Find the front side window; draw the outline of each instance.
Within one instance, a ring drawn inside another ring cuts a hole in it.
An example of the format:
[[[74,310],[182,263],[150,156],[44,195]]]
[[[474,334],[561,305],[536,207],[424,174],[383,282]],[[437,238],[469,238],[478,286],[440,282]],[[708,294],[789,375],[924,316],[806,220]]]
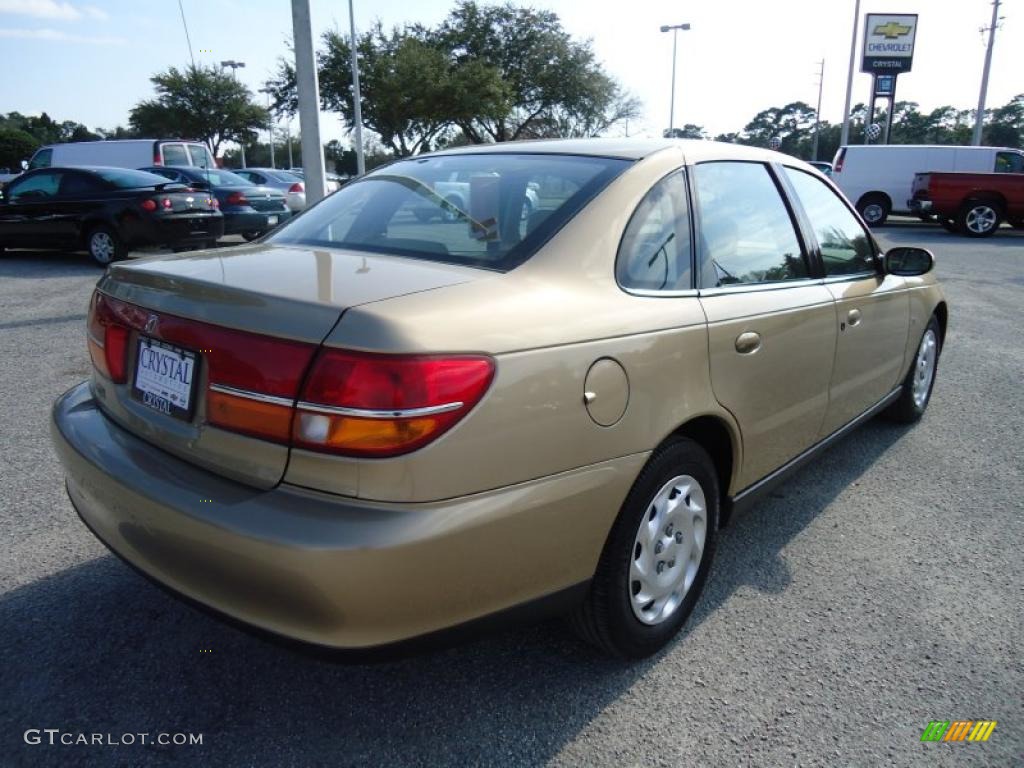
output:
[[[36,152],[29,164],[28,170],[32,170],[40,168],[46,168],[51,166],[52,162],[52,155],[53,151],[50,147]]]
[[[61,182],[62,174],[54,171],[40,173],[20,179],[12,183],[9,188],[9,196],[13,203],[23,202],[46,201],[56,196]]]
[[[759,162],[704,162],[693,167],[699,208],[699,239],[702,253],[701,284],[704,288],[737,284],[754,284],[806,278],[809,273],[790,215],[767,166]]]
[[[163,144],[162,151],[164,165],[171,166],[188,166],[192,164],[186,152],[184,145],[180,144]]]
[[[627,226],[620,245],[616,266],[617,280],[622,287],[629,289],[652,290],[678,290],[691,288],[691,259],[689,219],[684,172],[678,171],[656,183],[640,203]]]
[[[268,242],[401,254],[412,257],[506,271],[525,261],[554,233],[603,188],[630,165],[630,161],[611,158],[547,154],[469,153],[405,159],[385,166],[346,186],[275,232]]]
[[[998,152],[996,155],[995,168],[995,172],[1000,173],[1009,173],[1020,174],[1024,173],[1024,153],[1014,152]]]
[[[787,167],[785,173],[791,183],[810,222],[819,245],[826,275],[831,276],[875,272],[874,252],[868,234],[849,209],[830,188],[819,179],[805,172]]]

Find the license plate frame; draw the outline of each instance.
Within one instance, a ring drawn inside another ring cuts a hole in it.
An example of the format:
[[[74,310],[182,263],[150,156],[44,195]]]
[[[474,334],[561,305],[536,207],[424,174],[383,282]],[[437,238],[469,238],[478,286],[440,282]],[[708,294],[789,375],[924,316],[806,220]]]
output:
[[[131,395],[133,399],[152,410],[183,421],[191,421],[195,413],[199,358],[196,352],[145,336],[140,335],[137,342],[135,363],[131,386]],[[153,368],[154,362],[158,369],[167,368],[167,374]],[[160,359],[153,360],[153,349]],[[168,363],[163,365],[162,358],[168,358]]]

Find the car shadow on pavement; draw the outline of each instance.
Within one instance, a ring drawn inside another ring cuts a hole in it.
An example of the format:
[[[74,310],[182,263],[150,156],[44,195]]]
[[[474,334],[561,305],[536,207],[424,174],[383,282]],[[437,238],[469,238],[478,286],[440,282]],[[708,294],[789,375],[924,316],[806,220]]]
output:
[[[0,648],[6,673],[0,678],[1,726],[10,746],[3,759],[28,764],[230,764],[435,765],[540,764],[552,758],[665,655],[671,654],[741,586],[777,594],[791,583],[783,548],[906,433],[902,428],[875,420],[851,434],[755,508],[735,517],[722,534],[712,578],[682,638],[653,659],[633,664],[604,658],[573,638],[558,621],[493,634],[459,647],[385,663],[359,666],[329,663],[285,650],[220,622],[165,595],[112,556],[103,556],[17,589],[0,598]],[[203,733],[203,746],[46,747],[25,745],[22,735],[29,728],[58,728],[77,733]]]

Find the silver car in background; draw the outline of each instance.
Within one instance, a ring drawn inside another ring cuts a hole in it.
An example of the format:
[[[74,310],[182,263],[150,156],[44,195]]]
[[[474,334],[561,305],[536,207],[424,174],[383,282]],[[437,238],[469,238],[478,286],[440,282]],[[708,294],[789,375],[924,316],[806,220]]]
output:
[[[306,205],[305,187],[303,179],[297,175],[286,170],[269,168],[244,168],[231,171],[255,184],[275,188],[285,193],[286,204],[291,211],[298,212],[304,209]]]

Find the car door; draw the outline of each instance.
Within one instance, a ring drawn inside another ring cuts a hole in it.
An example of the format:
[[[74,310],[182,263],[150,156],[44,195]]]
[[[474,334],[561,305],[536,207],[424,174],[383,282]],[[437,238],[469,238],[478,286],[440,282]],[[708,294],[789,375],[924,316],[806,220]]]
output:
[[[836,338],[835,309],[831,293],[813,273],[809,255],[774,170],[765,163],[720,161],[695,164],[693,173],[698,229],[700,300],[707,318],[712,386],[717,400],[734,415],[742,434],[744,456],[739,487],[747,487],[810,447],[816,440],[827,405]]]
[[[903,367],[909,324],[909,300],[903,278],[884,274],[880,268],[881,260],[870,235],[846,203],[826,182],[806,171],[785,167],[784,174],[792,187],[815,241],[813,246],[823,265],[826,287],[836,300],[837,342],[827,411],[818,437],[823,437],[838,429],[884,398],[899,382]]]
[[[87,173],[76,171],[67,171],[62,176],[57,194],[53,201],[54,213],[53,227],[55,235],[63,247],[72,247],[81,243],[82,224],[104,206],[104,197],[110,192],[101,180]]]
[[[55,215],[54,202],[62,176],[62,172],[46,170],[27,174],[14,181],[6,190],[7,204],[3,206],[0,221],[0,236],[6,244],[27,247],[53,248],[62,245],[59,233],[53,225]]]

